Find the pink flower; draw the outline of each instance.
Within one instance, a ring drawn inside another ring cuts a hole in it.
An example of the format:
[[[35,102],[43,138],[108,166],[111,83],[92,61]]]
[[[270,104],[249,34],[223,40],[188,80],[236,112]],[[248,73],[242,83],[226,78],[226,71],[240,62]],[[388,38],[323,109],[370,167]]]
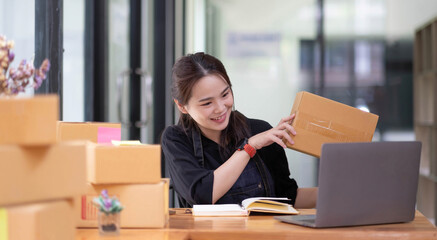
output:
[[[26,87],[32,87],[35,89],[39,88],[42,84],[43,80],[45,80],[48,72],[50,68],[50,62],[47,58],[43,61],[39,69],[35,69],[31,62],[27,62],[26,60],[22,60],[19,64],[17,68],[9,67],[11,63],[15,58],[15,54],[11,50],[14,46],[14,41],[7,41],[6,37],[0,35],[0,95],[5,94],[3,95],[17,94],[25,91]],[[33,77],[33,84],[29,84],[29,79]]]

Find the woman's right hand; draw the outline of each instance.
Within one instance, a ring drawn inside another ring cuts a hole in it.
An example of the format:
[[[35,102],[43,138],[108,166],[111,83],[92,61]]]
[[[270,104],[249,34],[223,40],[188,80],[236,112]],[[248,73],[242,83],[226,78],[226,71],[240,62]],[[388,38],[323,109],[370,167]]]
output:
[[[295,129],[290,125],[295,116],[293,113],[292,115],[282,118],[276,127],[273,128],[253,136],[249,138],[248,143],[257,150],[263,147],[270,145],[275,142],[284,148],[287,148],[283,141],[284,137],[290,144],[294,144],[294,142],[289,134],[290,132],[293,136],[297,134],[296,133]]]

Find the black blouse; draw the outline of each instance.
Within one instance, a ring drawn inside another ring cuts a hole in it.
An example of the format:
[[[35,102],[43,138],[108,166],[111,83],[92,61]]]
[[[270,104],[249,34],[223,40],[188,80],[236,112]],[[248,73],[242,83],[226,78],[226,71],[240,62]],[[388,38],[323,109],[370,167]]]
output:
[[[196,151],[193,142],[197,139],[192,134],[196,134],[195,130],[187,132],[184,131],[182,126],[178,125],[174,125],[166,128],[162,136],[162,147],[172,183],[176,191],[182,199],[190,205],[197,204],[211,204],[214,175],[213,172],[226,160],[221,158],[219,151],[219,145],[213,141],[203,136],[200,138],[201,144],[195,144],[201,146],[200,152],[203,153],[204,162],[200,162],[196,156]],[[257,151],[270,173],[273,179],[275,188],[275,195],[278,197],[287,197],[292,199],[293,205],[297,194],[297,182],[289,177],[290,174],[287,160],[284,149],[279,145],[274,143]],[[262,120],[248,119],[248,125],[252,136],[273,128],[270,124]]]

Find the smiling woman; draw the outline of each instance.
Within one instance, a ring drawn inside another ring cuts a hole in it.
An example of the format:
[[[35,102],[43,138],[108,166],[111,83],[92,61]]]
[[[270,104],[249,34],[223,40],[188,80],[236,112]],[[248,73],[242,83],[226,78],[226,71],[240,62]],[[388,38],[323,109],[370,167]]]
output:
[[[173,184],[183,207],[190,207],[195,204],[228,203],[240,203],[244,198],[269,196],[288,197],[293,203],[300,202],[303,207],[314,207],[317,189],[299,189],[301,199],[297,196],[298,190],[295,180],[289,178],[290,173],[287,160],[285,155],[283,139],[293,142],[286,130],[296,135],[295,129],[289,123],[295,115],[284,117],[275,128],[264,121],[248,118],[233,109],[234,97],[230,80],[222,63],[216,58],[210,55],[202,53],[195,53],[180,58],[173,67],[173,86],[172,90],[174,101],[182,114],[178,124],[167,128],[162,135],[162,146]]]

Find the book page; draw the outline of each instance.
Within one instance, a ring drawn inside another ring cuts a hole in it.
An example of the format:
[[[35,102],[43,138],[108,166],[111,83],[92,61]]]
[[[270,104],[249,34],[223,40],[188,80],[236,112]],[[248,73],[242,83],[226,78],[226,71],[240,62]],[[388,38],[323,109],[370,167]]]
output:
[[[287,203],[290,200],[286,198],[268,198],[261,197],[257,198],[252,198],[246,199],[242,202],[243,208],[250,212],[251,211],[271,213],[290,214],[299,214],[299,212],[295,209],[294,209],[292,205]],[[283,201],[284,202],[279,202],[279,201]]]
[[[236,204],[204,204],[200,205],[194,205],[192,211],[193,216],[246,216],[248,215],[248,211],[242,208],[240,205]]]
[[[280,200],[285,201],[289,200],[288,198],[284,198],[270,197],[255,197],[253,198],[248,198],[242,201],[242,205],[245,209],[251,204],[254,202],[269,202],[273,204],[283,205],[287,205],[286,203],[276,202],[274,201],[276,200]]]
[[[271,213],[290,214],[299,214],[299,212],[290,205],[286,204],[282,205],[272,204],[260,202],[254,202],[248,206],[246,210],[250,211],[261,212]]]

